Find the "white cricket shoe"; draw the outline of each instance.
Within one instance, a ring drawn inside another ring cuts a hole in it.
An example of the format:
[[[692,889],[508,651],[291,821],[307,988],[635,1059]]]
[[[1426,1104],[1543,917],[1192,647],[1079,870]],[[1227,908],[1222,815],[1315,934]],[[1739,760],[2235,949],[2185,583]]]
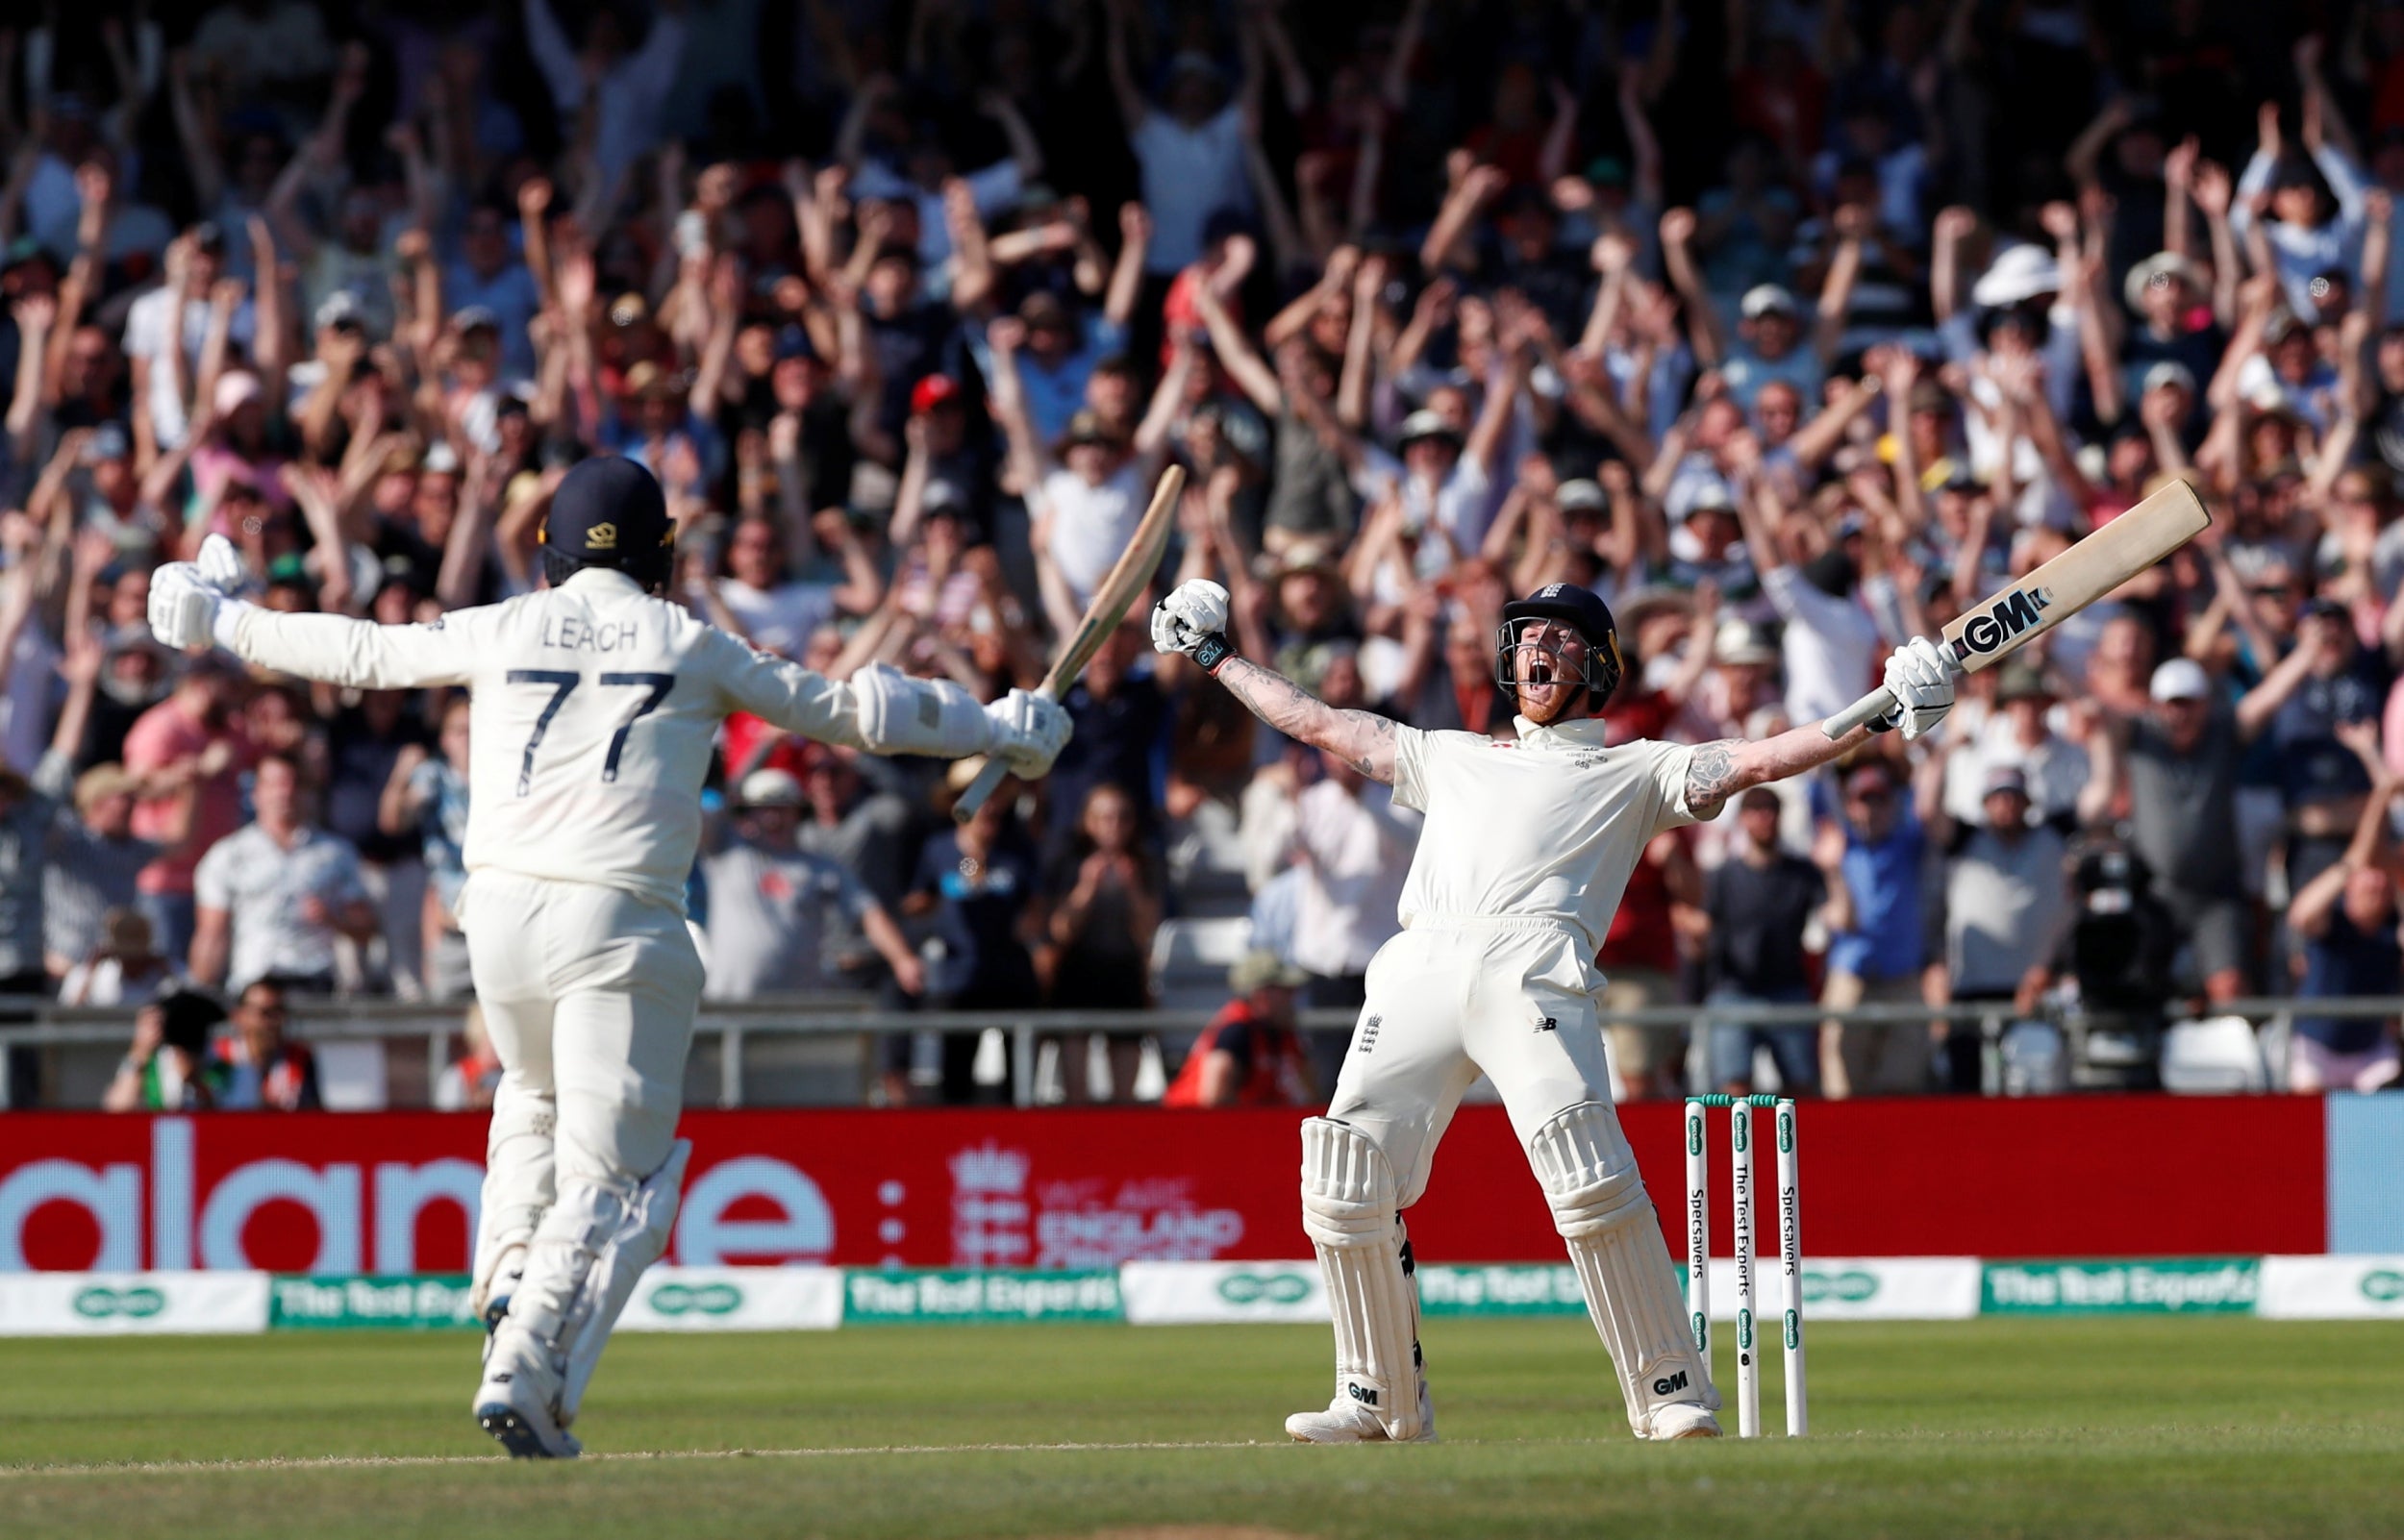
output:
[[[1719,1438],[1723,1431],[1710,1409],[1691,1403],[1673,1403],[1663,1407],[1652,1414],[1652,1430],[1649,1437],[1654,1440],[1691,1438]]]
[[[1377,1414],[1340,1393],[1324,1410],[1299,1412],[1287,1418],[1285,1427],[1290,1437],[1298,1442],[1327,1444],[1391,1441]],[[1436,1426],[1427,1379],[1421,1375],[1416,1388],[1421,1430],[1411,1442],[1437,1442]]]
[[[541,1364],[539,1351],[527,1342],[522,1329],[513,1331],[506,1322],[489,1341],[485,1373],[474,1399],[473,1414],[479,1426],[515,1458],[576,1458],[581,1453],[581,1443],[563,1428],[553,1408],[554,1378]]]

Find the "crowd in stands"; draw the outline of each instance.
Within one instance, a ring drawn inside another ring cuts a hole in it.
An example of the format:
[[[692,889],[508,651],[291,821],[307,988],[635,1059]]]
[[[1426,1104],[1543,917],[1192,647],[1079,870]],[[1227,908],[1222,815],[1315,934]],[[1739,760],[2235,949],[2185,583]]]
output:
[[[1711,823],[1654,840],[1601,949],[1611,1008],[1691,1004],[1694,1025],[1610,1029],[1625,1095],[1771,1085],[1833,1096],[1991,1086],[1991,1034],[1903,1013],[1843,1030],[1721,1019],[1728,1004],[1946,1005],[2060,1017],[2078,1083],[2148,1084],[2164,1013],[2183,1003],[2399,992],[2393,801],[2404,777],[2404,5],[2071,0],[242,0],[23,5],[0,21],[0,995],[130,1006],[223,992],[233,1029],[150,1011],[111,1105],[304,1105],[315,1091],[277,1030],[287,994],[468,995],[457,927],[468,722],[457,699],[316,688],[156,647],[143,622],[148,571],[226,534],[271,606],[410,621],[528,590],[548,495],[581,457],[628,455],[660,476],[681,527],[673,596],[722,627],[839,678],[880,659],[990,694],[1038,678],[1173,460],[1189,472],[1164,580],[1211,576],[1233,590],[1238,647],[1326,697],[1429,728],[1510,733],[1491,643],[1502,602],[1550,581],[1589,584],[1615,607],[1629,677],[1605,714],[1624,738],[1760,736],[1840,709],[1876,681],[1882,657],[2184,476],[2216,518],[2194,544],[1988,673],[1917,753],[1886,736],[1827,776],[1749,793]],[[1077,732],[1055,774],[952,826],[962,777],[729,724],[692,897],[715,999],[854,988],[894,1006],[1142,1008],[1158,931],[1195,913],[1193,870],[1215,848],[1243,872],[1254,953],[1170,1101],[1308,1100],[1334,1066],[1290,1037],[1293,1007],[1357,1004],[1416,832],[1387,788],[1276,735],[1131,625],[1068,698]],[[2300,1002],[2278,1080],[2369,1089],[2397,1075],[2394,1022],[2315,1015]],[[976,1095],[975,1038],[895,1039],[882,1098]],[[1133,1037],[1062,1055],[1071,1097],[1128,1093]]]

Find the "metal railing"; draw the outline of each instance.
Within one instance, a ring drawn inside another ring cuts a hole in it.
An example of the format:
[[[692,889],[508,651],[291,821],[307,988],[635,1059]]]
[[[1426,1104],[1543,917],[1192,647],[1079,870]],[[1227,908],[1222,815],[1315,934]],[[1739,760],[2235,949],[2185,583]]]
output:
[[[715,1044],[717,1106],[744,1106],[747,1050],[757,1038],[873,1038],[898,1034],[1001,1031],[1011,1042],[1011,1101],[1021,1107],[1036,1105],[1037,1048],[1042,1038],[1096,1032],[1138,1033],[1165,1038],[1200,1032],[1215,1013],[1208,1009],[969,1011],[885,1011],[866,994],[799,994],[761,998],[739,1005],[704,1004],[696,1017],[695,1049]],[[1747,1026],[1976,1024],[1991,1055],[2009,1024],[2028,1019],[2063,1023],[2068,1014],[2048,1006],[2024,1013],[2007,1002],[1986,1001],[1936,1006],[1891,1003],[1866,1004],[1840,1010],[1802,1003],[1719,1003],[1658,1006],[1605,1012],[1605,1023],[1648,1027],[1691,1027],[1707,1023]],[[451,1063],[451,1043],[460,1035],[465,1005],[302,998],[291,1001],[288,1035],[311,1043],[380,1041],[389,1045],[422,1037],[427,1084],[432,1085]],[[16,1050],[123,1049],[132,1036],[134,1011],[122,1008],[68,1007],[38,999],[0,997],[0,1014],[32,1018],[0,1023],[0,1055]],[[2200,1007],[2178,1006],[2164,1010],[2166,1023],[2210,1016],[2241,1016],[2254,1023],[2300,1014],[2344,1019],[2381,1019],[2404,1014],[2404,997],[2353,997],[2315,999],[2254,997]],[[1356,1022],[1354,1009],[1300,1011],[1298,1026],[1309,1033],[1348,1032]],[[0,1109],[7,1108],[7,1077],[0,1075]]]

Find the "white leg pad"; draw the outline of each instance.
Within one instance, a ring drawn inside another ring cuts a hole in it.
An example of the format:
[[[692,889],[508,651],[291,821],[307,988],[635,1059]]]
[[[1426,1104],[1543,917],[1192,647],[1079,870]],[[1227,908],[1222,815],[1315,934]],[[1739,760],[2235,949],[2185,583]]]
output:
[[[1315,1245],[1331,1308],[1336,1335],[1338,1395],[1375,1414],[1390,1439],[1403,1441],[1422,1437],[1423,1424],[1415,1286],[1405,1269],[1406,1245],[1398,1212],[1398,1187],[1391,1165],[1375,1143],[1348,1124],[1315,1117],[1303,1122],[1302,1203],[1304,1225]]]
[[[555,1198],[555,1106],[550,1098],[513,1088],[506,1078],[496,1095],[488,1139],[487,1175],[483,1184],[473,1263],[472,1307],[480,1320],[496,1298],[509,1299],[540,1221]]]
[[[670,1237],[691,1143],[679,1139],[660,1168],[638,1183],[606,1185],[568,1180],[536,1234],[510,1313],[496,1333],[491,1364],[510,1358],[552,1388],[557,1418],[563,1428],[573,1420],[610,1333],[644,1269],[664,1253]]]
[[[1694,1342],[1678,1289],[1677,1275],[1633,1155],[1609,1105],[1590,1102],[1568,1107],[1550,1120],[1530,1141],[1529,1155],[1580,1280],[1586,1302],[1621,1380],[1631,1426],[1639,1437],[1654,1436],[1656,1416],[1671,1406],[1715,1410],[1720,1403]],[[1690,1410],[1664,1418],[1661,1430],[1692,1421]]]

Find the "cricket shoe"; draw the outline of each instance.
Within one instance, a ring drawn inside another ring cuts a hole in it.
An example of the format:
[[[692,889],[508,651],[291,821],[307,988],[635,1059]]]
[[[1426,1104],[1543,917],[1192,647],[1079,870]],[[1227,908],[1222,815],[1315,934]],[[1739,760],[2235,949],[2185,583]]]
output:
[[[518,1340],[507,1342],[499,1332],[488,1342],[486,1373],[473,1403],[473,1414],[480,1428],[497,1441],[513,1458],[575,1458],[581,1453],[582,1444],[563,1428],[554,1411],[548,1382],[553,1377],[533,1366],[534,1354],[527,1349],[522,1332],[509,1333]]]
[[[1722,1436],[1722,1430],[1711,1410],[1701,1405],[1681,1403],[1664,1406],[1652,1414],[1652,1430],[1648,1437],[1656,1441],[1688,1438],[1717,1438]]]
[[[1296,1413],[1286,1419],[1286,1429],[1296,1442],[1322,1444],[1392,1441],[1377,1413],[1340,1392],[1324,1410]],[[1428,1383],[1422,1375],[1416,1388],[1421,1429],[1412,1442],[1435,1442],[1438,1438]]]

